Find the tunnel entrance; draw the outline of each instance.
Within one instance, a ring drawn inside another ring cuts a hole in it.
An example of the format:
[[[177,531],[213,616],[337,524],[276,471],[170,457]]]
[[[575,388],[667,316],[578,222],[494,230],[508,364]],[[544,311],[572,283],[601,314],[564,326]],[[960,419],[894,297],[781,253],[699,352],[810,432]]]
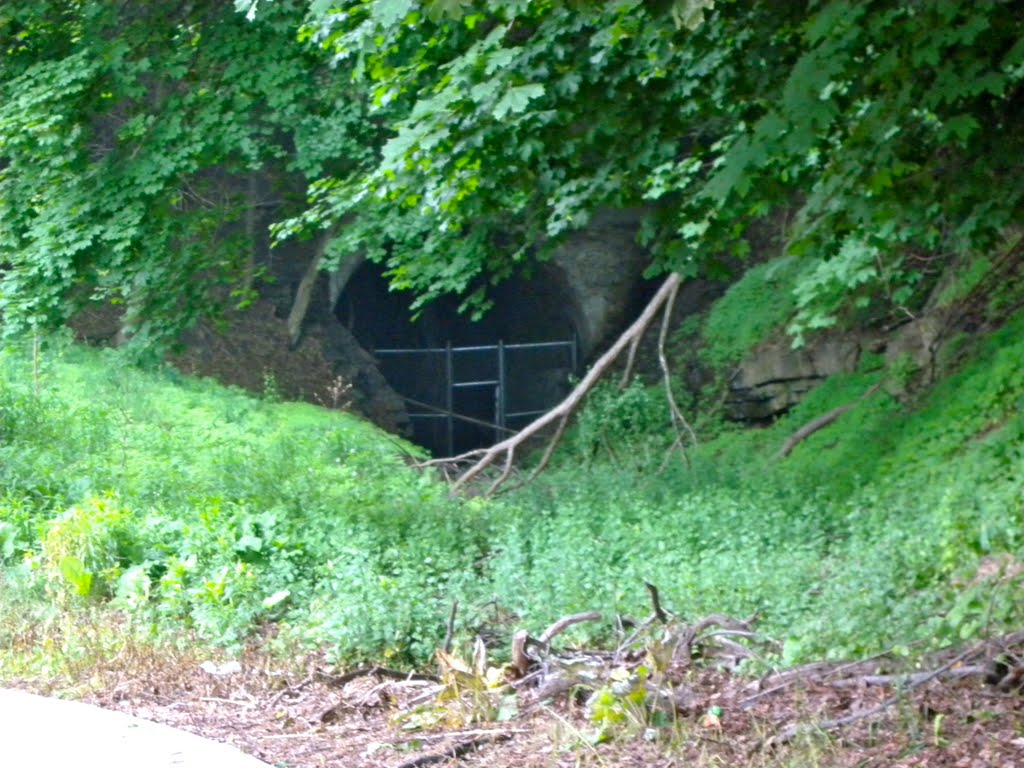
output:
[[[477,322],[458,312],[460,297],[444,296],[425,307],[416,321],[411,320],[412,295],[391,290],[378,265],[365,263],[352,275],[335,308],[335,316],[378,361],[379,368],[391,387],[405,399],[415,442],[439,455],[450,455],[493,444],[559,402],[570,389],[570,376],[578,370],[576,330],[569,290],[559,270],[544,264],[533,280],[511,278],[490,291],[495,305]]]

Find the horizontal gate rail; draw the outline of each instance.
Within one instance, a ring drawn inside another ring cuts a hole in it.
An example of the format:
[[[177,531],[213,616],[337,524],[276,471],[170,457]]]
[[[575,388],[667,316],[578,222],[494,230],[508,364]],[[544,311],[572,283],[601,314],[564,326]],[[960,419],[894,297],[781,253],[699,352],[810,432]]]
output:
[[[524,349],[557,348],[575,348],[575,340],[564,341],[504,344],[505,349],[519,350]],[[411,354],[417,353],[436,354],[448,352],[447,347],[429,347],[427,348],[398,348],[374,349],[373,354],[380,355]],[[452,347],[452,353],[494,351],[498,350],[498,344],[493,345],[484,345]]]
[[[455,412],[448,411],[410,397],[401,396],[403,400],[413,405],[430,410],[430,413],[408,413],[409,418],[440,419],[452,418],[479,426],[495,429],[500,429],[504,432],[510,434],[514,434],[516,430],[505,428],[484,420],[476,418]]]
[[[408,412],[409,419],[445,419],[448,455],[454,454],[454,423],[459,421],[494,430],[496,440],[516,431],[506,426],[507,420],[542,415],[547,409],[509,412],[507,398],[507,367],[506,354],[507,350],[526,351],[546,349],[564,349],[569,352],[571,372],[575,373],[577,369],[578,344],[575,336],[572,340],[507,344],[499,340],[497,344],[455,347],[449,343],[443,347],[375,349],[372,353],[377,356],[430,355],[444,355],[444,367],[445,401],[444,406],[423,402],[399,392],[405,402],[429,412]],[[494,387],[494,422],[459,413],[455,409],[454,395],[457,390],[479,389],[486,387]],[[455,359],[459,354],[495,352],[495,379],[478,379],[458,381],[455,374]]]

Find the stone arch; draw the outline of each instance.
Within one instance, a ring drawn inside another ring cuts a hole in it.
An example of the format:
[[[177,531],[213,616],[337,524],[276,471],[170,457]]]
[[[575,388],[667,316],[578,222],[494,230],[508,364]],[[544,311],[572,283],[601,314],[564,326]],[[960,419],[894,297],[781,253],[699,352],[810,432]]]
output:
[[[564,271],[557,264],[539,264],[531,278],[512,277],[490,290],[493,307],[478,320],[458,311],[461,297],[443,296],[423,307],[414,318],[412,310],[413,295],[391,291],[380,265],[367,262],[356,268],[339,294],[333,311],[338,322],[373,356],[391,387],[408,398],[409,411],[421,412],[444,408],[448,397],[446,358],[440,351],[394,355],[379,350],[440,350],[450,344],[456,347],[488,347],[499,342],[512,345],[574,340],[581,315]],[[504,392],[513,413],[545,409],[557,403],[570,389],[570,376],[578,371],[578,355],[567,348],[526,350],[513,347],[504,352],[508,383]],[[489,381],[496,376],[496,353],[492,350],[459,352],[453,361],[455,381]],[[495,388],[483,385],[458,391],[456,412],[481,422],[493,424]],[[413,439],[441,454],[449,448],[444,420],[421,416],[412,420]],[[489,444],[501,433],[482,425],[459,421],[451,447],[462,450]]]

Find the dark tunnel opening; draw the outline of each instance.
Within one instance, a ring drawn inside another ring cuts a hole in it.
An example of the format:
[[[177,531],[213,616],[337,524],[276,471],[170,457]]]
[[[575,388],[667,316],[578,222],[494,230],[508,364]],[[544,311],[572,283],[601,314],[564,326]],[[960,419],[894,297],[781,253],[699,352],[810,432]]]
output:
[[[380,369],[392,388],[405,398],[414,441],[437,455],[449,455],[492,444],[559,402],[570,389],[570,377],[578,369],[573,301],[563,274],[557,268],[542,264],[533,279],[511,278],[490,290],[493,306],[479,321],[457,311],[462,299],[448,295],[429,303],[413,321],[411,293],[390,290],[379,265],[367,262],[352,275],[335,308],[336,317],[378,361]]]

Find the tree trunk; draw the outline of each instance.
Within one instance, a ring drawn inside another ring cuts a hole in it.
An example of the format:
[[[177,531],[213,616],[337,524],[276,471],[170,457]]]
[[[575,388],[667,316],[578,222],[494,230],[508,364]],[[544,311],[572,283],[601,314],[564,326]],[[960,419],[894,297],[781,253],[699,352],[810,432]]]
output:
[[[336,228],[332,227],[321,234],[318,239],[312,259],[298,286],[291,310],[287,319],[287,328],[290,347],[294,349],[298,344],[301,338],[302,326],[305,319],[316,283],[320,273],[320,269],[326,249],[336,232]]]

